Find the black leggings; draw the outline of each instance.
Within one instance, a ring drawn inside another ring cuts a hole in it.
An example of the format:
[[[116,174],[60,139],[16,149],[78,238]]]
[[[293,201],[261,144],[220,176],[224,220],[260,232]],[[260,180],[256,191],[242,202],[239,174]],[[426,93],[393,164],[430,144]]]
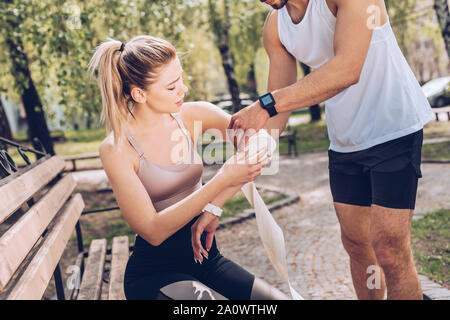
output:
[[[152,246],[137,236],[134,251],[128,261],[125,273],[124,290],[126,298],[133,300],[154,300],[160,298],[195,300],[202,299],[209,300],[213,299],[246,300],[254,299],[263,300],[283,300],[289,298],[280,291],[255,276],[237,264],[221,255],[217,248],[215,238],[209,253],[209,259],[204,258],[202,264],[195,263],[190,242],[190,228],[191,222],[173,236],[157,247]],[[201,239],[204,247],[206,235],[204,234]]]
[[[157,271],[125,284],[125,290],[126,298],[134,300],[150,299],[193,300],[278,300],[289,299],[283,293],[259,279],[235,263],[224,257],[219,255],[210,262],[206,268],[199,267],[197,272],[194,276],[188,269],[184,272],[170,271]],[[206,258],[202,264],[207,264]]]
[[[218,292],[229,299],[249,299],[254,281],[254,276],[233,262],[218,254],[214,258],[209,261],[205,258],[202,264],[196,264],[192,258],[192,263],[180,260],[179,267],[175,266],[167,266],[167,270],[161,270],[152,272],[142,276],[133,281],[125,283],[125,292],[127,299],[155,299],[161,289],[171,284],[184,281],[192,282],[197,281]],[[132,257],[129,262],[133,263]]]

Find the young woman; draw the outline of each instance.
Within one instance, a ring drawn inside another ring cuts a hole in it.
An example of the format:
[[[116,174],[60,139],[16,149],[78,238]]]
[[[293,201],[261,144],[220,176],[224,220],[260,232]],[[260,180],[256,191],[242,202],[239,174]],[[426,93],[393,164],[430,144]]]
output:
[[[202,210],[208,203],[220,207],[246,183],[255,179],[271,158],[263,156],[265,150],[261,151],[253,163],[242,164],[245,153],[239,152],[228,160],[211,180],[202,186],[201,180],[203,165],[195,147],[198,137],[205,131],[213,128],[221,131],[223,137],[227,137],[226,132],[231,116],[212,104],[201,102],[182,103],[187,90],[182,79],[182,68],[175,49],[171,44],[164,40],[150,36],[138,36],[125,44],[112,40],[102,43],[97,49],[89,65],[90,71],[98,73],[98,81],[103,103],[102,117],[106,124],[109,134],[100,146],[100,156],[118,203],[127,222],[136,233],[135,247],[126,267],[124,283],[126,299],[290,299],[281,292],[221,255],[212,236],[207,242],[204,233],[201,239],[202,246],[210,250],[194,250],[191,241],[191,228],[203,218],[209,226],[217,225],[218,217]],[[201,121],[202,130],[194,131],[194,121]]]

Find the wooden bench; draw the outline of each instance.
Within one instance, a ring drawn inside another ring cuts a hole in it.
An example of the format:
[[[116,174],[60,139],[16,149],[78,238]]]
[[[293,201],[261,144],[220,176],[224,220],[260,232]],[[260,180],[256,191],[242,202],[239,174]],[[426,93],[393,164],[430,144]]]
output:
[[[65,170],[68,171],[77,171],[76,162],[76,161],[83,160],[87,160],[98,159],[100,158],[99,153],[88,153],[84,154],[80,154],[67,156],[63,156],[64,161],[72,162],[72,164],[71,168],[66,167]],[[100,165],[98,166],[89,167],[88,169],[100,169],[103,167]]]
[[[436,121],[439,121],[439,114],[442,113],[447,113],[448,121],[450,121],[450,107],[445,107],[443,108],[432,108],[432,110],[435,114],[436,118]]]
[[[65,163],[63,157],[47,155],[19,171],[14,172],[0,180],[0,300],[11,299],[42,299],[52,276],[54,277],[57,299],[95,300],[100,299],[125,299],[123,291],[123,275],[129,255],[128,236],[114,237],[112,245],[112,249],[108,249],[106,239],[98,239],[92,241],[88,252],[84,252],[81,230],[79,219],[85,206],[81,194],[74,192],[76,185],[71,173],[63,174]],[[74,229],[77,237],[78,254],[75,264],[66,269],[71,272],[64,284],[60,268],[60,259]]]

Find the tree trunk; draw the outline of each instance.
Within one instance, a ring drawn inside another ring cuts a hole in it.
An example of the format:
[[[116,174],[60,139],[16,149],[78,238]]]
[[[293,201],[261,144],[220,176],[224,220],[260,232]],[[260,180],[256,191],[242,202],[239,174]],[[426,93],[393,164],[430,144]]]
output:
[[[251,100],[255,101],[257,100],[259,96],[257,90],[257,85],[255,73],[255,65],[253,61],[250,66],[250,69],[247,75],[247,81],[245,87],[246,92],[250,95]]]
[[[218,47],[222,57],[222,63],[225,73],[227,80],[228,86],[232,101],[233,109],[233,114],[241,109],[241,105],[240,101],[238,84],[235,76],[234,67],[231,55],[228,44],[225,44],[225,41]]]
[[[315,105],[310,107],[309,108],[311,118],[311,122],[321,121],[321,112],[320,107],[319,105]],[[302,63],[300,63],[301,66],[305,77],[306,76],[307,76],[311,71],[310,67]]]
[[[222,18],[215,8],[216,4],[216,0],[209,0],[209,15],[211,25],[217,39],[217,45],[220,52],[229,90],[231,96],[233,108],[233,113],[240,111],[241,107],[238,83],[235,76],[233,61],[229,46],[229,29],[231,28],[230,11],[229,0],[223,0],[224,6],[224,14]]]
[[[89,129],[91,129],[92,124],[93,120],[92,121],[93,116],[92,115],[92,111],[88,109],[87,112],[86,128]]]
[[[10,126],[1,100],[0,101],[0,136],[10,140],[12,140],[12,134]]]
[[[441,29],[442,35],[444,39],[446,50],[449,57],[450,57],[450,20],[449,5],[447,0],[435,0],[434,3],[434,8],[436,12]]]
[[[54,154],[53,143],[46,123],[44,110],[37,91],[31,76],[29,68],[29,60],[24,51],[24,47],[21,39],[14,37],[13,32],[19,27],[19,23],[11,19],[7,19],[6,23],[7,29],[5,33],[5,41],[9,51],[9,55],[12,67],[11,71],[15,79],[15,85],[21,96],[21,99],[26,113],[29,138],[32,141],[34,148],[40,147],[33,141],[35,137],[39,139],[46,151],[51,154]]]

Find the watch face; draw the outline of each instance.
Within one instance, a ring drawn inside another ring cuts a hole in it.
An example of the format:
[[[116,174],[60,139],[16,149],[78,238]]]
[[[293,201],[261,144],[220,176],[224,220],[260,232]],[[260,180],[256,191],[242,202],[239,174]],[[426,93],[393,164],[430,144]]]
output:
[[[274,101],[271,96],[272,95],[266,95],[262,97],[261,96],[261,100],[264,105],[268,105],[274,103]]]

